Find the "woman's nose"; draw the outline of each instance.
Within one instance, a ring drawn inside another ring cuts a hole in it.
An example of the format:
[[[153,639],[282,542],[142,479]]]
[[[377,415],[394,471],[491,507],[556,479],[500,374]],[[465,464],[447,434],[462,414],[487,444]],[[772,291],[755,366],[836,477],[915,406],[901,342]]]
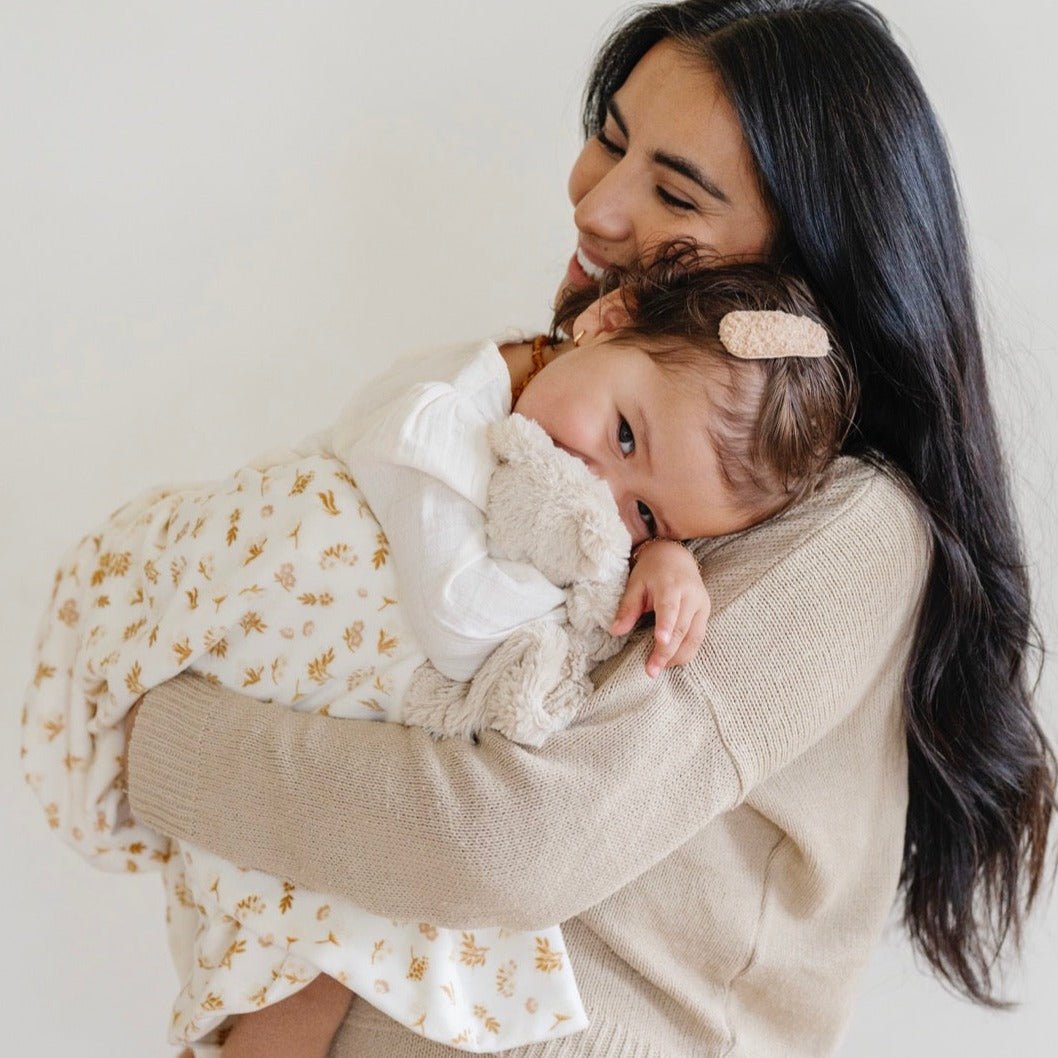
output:
[[[633,232],[631,217],[629,191],[624,171],[619,162],[606,171],[594,185],[581,198],[574,209],[574,221],[579,230],[602,241],[621,244],[629,240]]]

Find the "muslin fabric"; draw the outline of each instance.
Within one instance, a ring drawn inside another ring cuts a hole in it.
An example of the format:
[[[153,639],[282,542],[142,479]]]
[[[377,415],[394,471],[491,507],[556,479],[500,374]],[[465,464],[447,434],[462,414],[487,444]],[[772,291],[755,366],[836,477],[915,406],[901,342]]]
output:
[[[176,842],[133,820],[116,779],[122,768],[124,716],[141,694],[185,670],[263,701],[336,717],[401,722],[408,681],[428,656],[445,674],[468,679],[500,640],[523,623],[560,617],[565,593],[527,564],[491,561],[484,534],[485,491],[494,464],[484,430],[510,411],[510,375],[494,341],[454,351],[443,367],[445,377],[407,387],[375,407],[346,412],[332,431],[258,459],[221,482],[151,491],[117,512],[67,554],[58,571],[39,638],[35,674],[24,714],[24,770],[55,830],[96,866],[113,871],[164,870],[170,946],[181,982],[169,1030],[171,1042],[195,1042],[204,1055],[228,1017],[280,1001],[325,971],[410,1031],[469,1052],[490,1052],[580,1031],[587,1021],[557,925],[522,932],[501,927],[450,929],[371,913],[342,898],[233,863],[187,841]],[[409,622],[403,587],[408,581],[417,617]]]

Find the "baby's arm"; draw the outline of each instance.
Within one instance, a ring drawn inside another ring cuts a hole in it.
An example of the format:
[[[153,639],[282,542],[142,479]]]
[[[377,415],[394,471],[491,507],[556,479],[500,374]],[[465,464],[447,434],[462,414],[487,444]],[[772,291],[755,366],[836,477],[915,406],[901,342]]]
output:
[[[354,994],[329,975],[321,973],[308,985],[289,997],[255,1012],[235,1016],[234,1025],[223,1046],[222,1058],[326,1058],[333,1037],[342,1023]]]
[[[443,483],[406,467],[390,467],[389,475],[392,491],[387,498],[370,502],[387,538],[403,607],[402,614],[434,666],[448,678],[459,681],[470,680],[493,650],[521,627],[543,617],[564,604],[566,594],[530,565],[494,559],[489,552],[483,512]]]
[[[641,544],[635,554],[627,585],[610,632],[614,635],[628,634],[643,614],[652,610],[655,615],[655,644],[646,665],[648,675],[655,678],[664,667],[686,664],[693,656],[703,641],[711,610],[711,600],[703,583],[697,561],[683,545],[674,540],[654,539]]]
[[[476,391],[463,392],[458,375],[454,383],[431,383],[413,388],[378,411],[368,427],[337,426],[332,435],[332,449],[347,465],[387,537],[405,616],[424,652],[444,676],[462,682],[471,678],[491,652],[516,630],[563,605],[566,594],[530,565],[493,559],[489,552],[484,513],[489,481],[495,464],[486,433],[490,423],[505,414],[494,399],[491,404]]]

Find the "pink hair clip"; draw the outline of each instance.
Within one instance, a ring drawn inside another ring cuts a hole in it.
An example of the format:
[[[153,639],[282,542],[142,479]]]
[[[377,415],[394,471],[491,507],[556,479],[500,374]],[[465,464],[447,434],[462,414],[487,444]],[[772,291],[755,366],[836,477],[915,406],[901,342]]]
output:
[[[719,326],[719,339],[731,355],[741,359],[775,359],[789,357],[819,358],[830,353],[829,337],[824,327],[812,319],[781,311],[733,311],[722,317]]]

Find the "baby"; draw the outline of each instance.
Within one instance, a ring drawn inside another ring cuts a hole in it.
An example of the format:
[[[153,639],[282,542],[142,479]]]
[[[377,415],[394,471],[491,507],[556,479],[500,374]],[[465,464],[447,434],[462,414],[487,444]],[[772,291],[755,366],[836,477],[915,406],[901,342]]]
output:
[[[619,276],[620,286],[593,303],[573,293],[558,307],[550,339],[479,345],[411,365],[428,383],[408,386],[406,364],[361,397],[333,428],[299,447],[259,460],[221,483],[152,492],[123,508],[66,556],[40,634],[36,673],[23,716],[25,775],[44,803],[49,824],[96,865],[113,871],[162,867],[167,889],[170,944],[181,980],[169,1036],[203,1054],[324,1054],[354,992],[428,1038],[470,1051],[495,1051],[577,1032],[588,1024],[557,926],[524,934],[501,929],[462,931],[387,919],[164,838],[133,822],[120,788],[126,713],[145,691],[186,668],[260,699],[336,715],[423,723],[436,735],[470,734],[486,725],[534,746],[572,719],[571,698],[558,694],[570,665],[541,682],[529,654],[519,655],[519,685],[532,709],[494,716],[495,682],[468,714],[474,686],[518,636],[536,644],[575,614],[577,579],[555,583],[523,558],[496,546],[505,517],[532,527],[530,538],[546,537],[549,503],[521,512],[509,489],[502,504],[489,489],[531,429],[553,442],[548,456],[602,518],[570,567],[603,582],[615,556],[628,577],[621,603],[587,656],[592,661],[611,653],[645,611],[656,615],[648,673],[686,661],[703,637],[709,602],[693,559],[680,540],[733,533],[769,517],[814,488],[841,444],[853,402],[847,372],[802,287],[762,267],[746,266],[689,274],[677,254]],[[422,709],[423,689],[447,688],[444,709]]]

